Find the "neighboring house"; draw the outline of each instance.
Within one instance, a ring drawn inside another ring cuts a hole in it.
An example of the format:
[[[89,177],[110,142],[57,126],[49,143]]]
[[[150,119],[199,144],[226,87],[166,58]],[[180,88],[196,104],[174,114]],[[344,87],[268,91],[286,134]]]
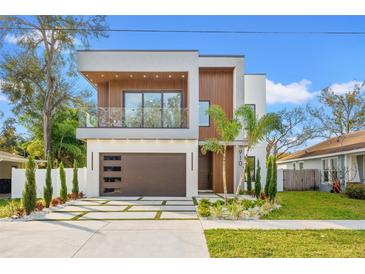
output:
[[[253,106],[258,116],[266,114],[266,76],[262,74],[244,74],[244,56],[218,55],[199,55],[197,50],[177,51],[121,51],[102,51],[84,50],[77,53],[78,70],[97,91],[97,110],[82,114],[81,124],[77,130],[77,137],[87,142],[87,181],[86,192],[87,196],[116,195],[196,196],[201,191],[223,192],[221,168],[222,160],[220,156],[210,153],[202,155],[199,148],[208,139],[216,136],[213,122],[204,112],[211,105],[221,105],[231,119],[235,109],[245,103]],[[244,152],[242,145],[244,140],[242,134],[228,147],[227,158],[227,174],[228,192],[232,193],[238,183]],[[251,160],[260,159],[262,170],[263,183],[266,175],[265,162],[265,144],[259,144],[251,154]]]
[[[343,185],[349,182],[358,182],[365,183],[364,170],[365,172],[365,130],[338,137],[331,138],[318,144],[305,149],[287,156],[278,161],[278,168],[283,169],[295,169],[299,170],[304,169],[317,169],[321,171],[321,182],[320,189],[325,190],[329,190],[333,178],[338,178]]]
[[[26,159],[18,155],[13,154],[6,152],[0,151],[0,194],[9,193],[11,192],[11,188],[12,168],[24,168],[26,160]]]

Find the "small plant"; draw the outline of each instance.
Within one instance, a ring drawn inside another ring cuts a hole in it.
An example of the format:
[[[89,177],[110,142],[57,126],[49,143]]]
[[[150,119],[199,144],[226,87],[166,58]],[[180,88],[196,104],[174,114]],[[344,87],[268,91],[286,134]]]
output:
[[[211,207],[210,210],[211,208],[211,212],[213,216],[213,217],[217,218],[221,218],[223,216],[224,202],[223,200],[217,200],[216,202],[212,203]]]
[[[34,160],[32,156],[29,156],[26,166],[26,180],[24,189],[22,195],[22,205],[24,208],[27,215],[34,211],[36,204],[37,194],[36,190],[35,171],[35,164]]]
[[[21,203],[18,202],[14,200],[10,200],[2,209],[1,207],[1,215],[9,217],[16,218],[22,217],[25,213],[25,209],[26,208],[22,207]]]
[[[38,200],[40,201],[37,201],[36,206],[36,211],[42,211],[44,208],[44,204],[42,200]]]
[[[63,203],[62,199],[59,197],[55,197],[57,198],[53,198],[51,202],[51,203],[53,207],[57,206]]]
[[[257,161],[257,168],[255,184],[255,197],[258,198],[260,197],[261,189],[261,176],[260,171],[261,173],[260,163],[258,159]]]
[[[79,191],[78,174],[77,165],[76,160],[74,160],[73,169],[73,173],[72,188],[72,192],[74,195],[75,199],[79,198],[78,197]]]
[[[63,163],[61,162],[59,166],[60,178],[61,184],[60,193],[60,197],[64,200],[62,201],[67,201],[67,190],[66,179],[64,167]]]
[[[244,195],[245,193],[246,192],[242,189],[240,189],[238,193],[240,195]]]
[[[347,183],[346,190],[345,188],[345,193],[349,198],[358,199],[365,199],[365,184],[357,183]]]
[[[210,203],[209,199],[203,198],[205,199],[201,199],[199,202],[199,205],[204,206],[210,206],[211,205],[211,201]]]
[[[264,192],[261,192],[259,198],[261,200],[266,200],[266,196]]]
[[[48,208],[49,208],[51,200],[52,200],[53,190],[52,182],[51,173],[52,164],[50,155],[48,155],[47,158],[47,165],[46,176],[45,185],[43,191],[43,198],[45,203],[45,207]]]
[[[239,219],[242,214],[243,210],[244,212],[244,208],[241,204],[241,203],[236,200],[233,201],[233,202],[227,205],[227,208],[230,215],[232,219]]]
[[[78,197],[82,199],[83,197],[84,199],[85,195],[83,192],[79,192],[79,193]]]
[[[198,206],[197,210],[199,215],[202,217],[209,217],[211,215],[210,208],[209,206],[205,205],[198,205]]]

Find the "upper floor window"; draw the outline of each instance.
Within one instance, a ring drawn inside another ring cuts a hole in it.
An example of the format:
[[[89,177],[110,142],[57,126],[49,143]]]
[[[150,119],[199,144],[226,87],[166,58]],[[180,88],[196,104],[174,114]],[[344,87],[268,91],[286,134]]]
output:
[[[182,93],[178,91],[166,91],[162,92],[154,91],[129,91],[124,93],[124,126],[135,128],[141,127],[146,128],[178,128],[182,127],[183,116],[182,109]]]
[[[251,107],[253,109],[255,116],[256,114],[256,105],[254,104],[244,104],[247,106]]]
[[[206,112],[209,108],[210,106],[210,102],[208,101],[199,101],[199,126],[210,126],[210,120],[209,116]]]

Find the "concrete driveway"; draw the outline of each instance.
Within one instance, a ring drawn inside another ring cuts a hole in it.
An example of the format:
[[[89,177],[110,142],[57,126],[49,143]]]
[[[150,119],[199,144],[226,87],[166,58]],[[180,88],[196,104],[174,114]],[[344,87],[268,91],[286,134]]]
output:
[[[201,222],[197,219],[195,209],[190,199],[186,199],[166,197],[137,197],[133,199],[129,198],[97,199],[78,200],[71,205],[61,208],[55,208],[37,221],[21,222],[0,222],[0,257],[164,257],[168,258],[175,257],[209,257]]]

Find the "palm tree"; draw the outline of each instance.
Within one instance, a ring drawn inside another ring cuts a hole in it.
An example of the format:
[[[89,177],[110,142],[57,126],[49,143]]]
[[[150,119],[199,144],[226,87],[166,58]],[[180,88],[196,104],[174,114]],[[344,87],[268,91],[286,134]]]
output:
[[[278,115],[273,113],[268,113],[264,115],[260,118],[257,117],[254,109],[251,106],[245,105],[240,107],[235,111],[235,115],[241,122],[244,133],[246,143],[242,146],[246,146],[244,158],[244,163],[247,163],[248,153],[252,150],[255,145],[264,140],[264,139],[271,131],[280,129],[281,124],[280,119]],[[236,195],[237,195],[244,180],[245,169],[245,165],[242,166],[239,183],[236,191]]]
[[[240,131],[241,126],[237,119],[233,119],[231,120],[227,118],[225,113],[223,109],[218,105],[214,105],[206,111],[210,116],[213,120],[218,134],[218,138],[214,138],[210,139],[202,146],[201,150],[202,154],[206,154],[208,150],[221,155],[222,155],[222,177],[224,194],[225,202],[227,202],[227,192],[226,169],[226,150],[229,143],[235,140],[238,135]]]

